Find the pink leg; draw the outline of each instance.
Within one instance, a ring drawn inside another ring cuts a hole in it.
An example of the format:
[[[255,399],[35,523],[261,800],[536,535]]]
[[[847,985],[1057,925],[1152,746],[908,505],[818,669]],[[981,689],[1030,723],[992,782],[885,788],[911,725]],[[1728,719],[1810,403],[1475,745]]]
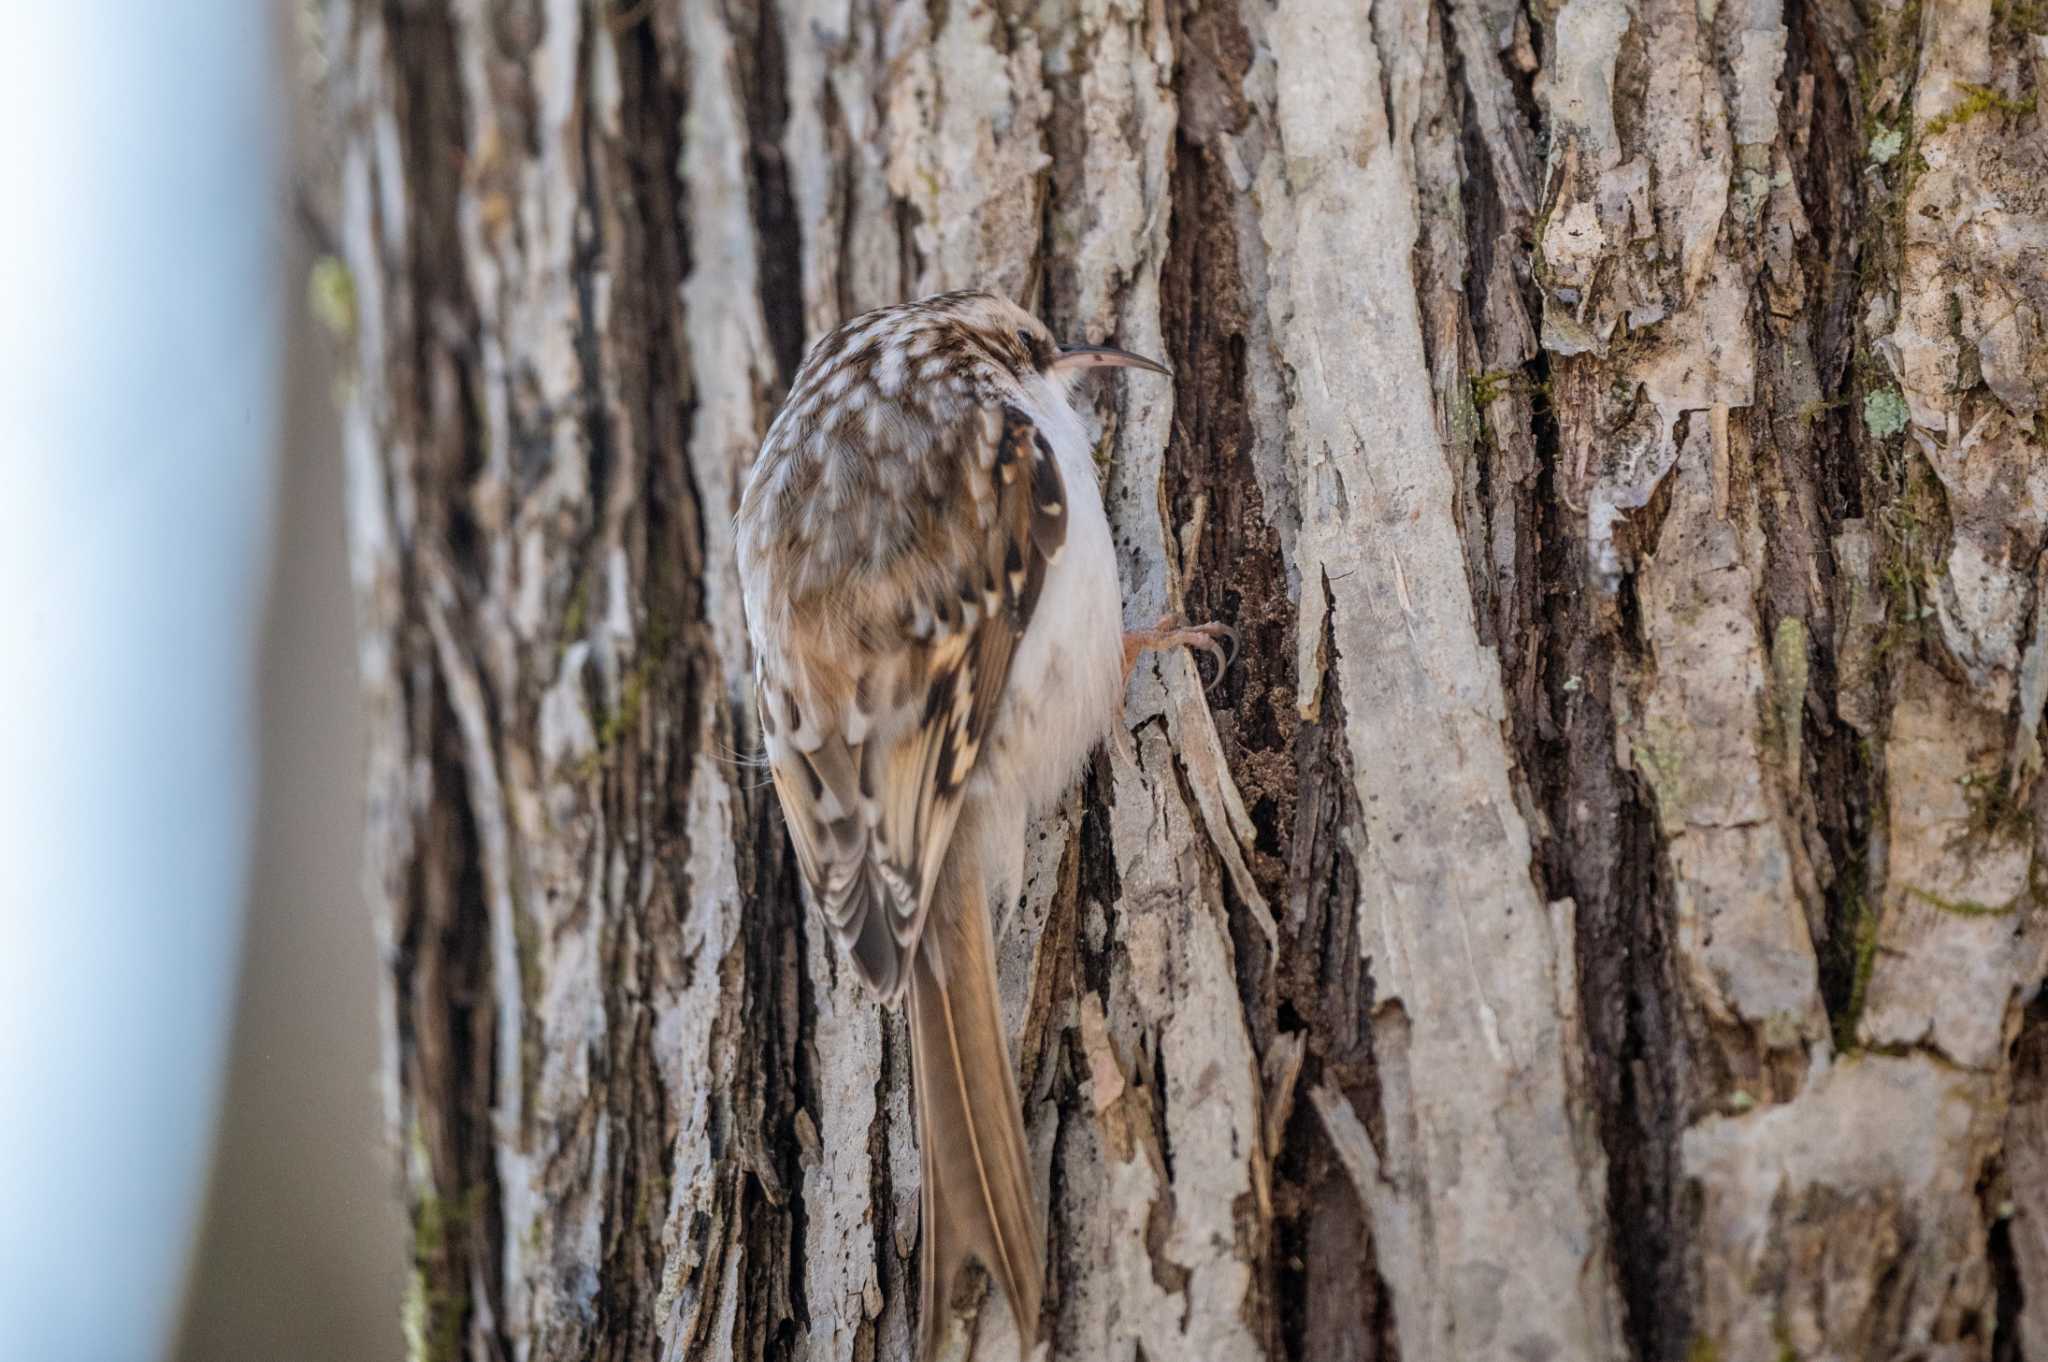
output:
[[[1124,677],[1126,684],[1140,654],[1144,652],[1176,647],[1196,649],[1209,653],[1217,663],[1217,676],[1208,684],[1212,688],[1228,667],[1237,649],[1237,636],[1235,630],[1221,623],[1211,623],[1190,627],[1181,627],[1173,615],[1163,617],[1153,630],[1124,633]]]

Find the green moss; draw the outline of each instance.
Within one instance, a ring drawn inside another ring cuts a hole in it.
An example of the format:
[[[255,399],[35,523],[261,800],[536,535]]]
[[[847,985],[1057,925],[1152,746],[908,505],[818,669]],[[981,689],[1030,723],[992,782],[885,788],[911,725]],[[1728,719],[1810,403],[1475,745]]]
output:
[[[2030,837],[2033,829],[2030,809],[2027,800],[2014,797],[2013,772],[2002,770],[1995,774],[1985,774],[1965,782],[1965,798],[1970,811],[1969,825],[1972,832],[1983,838],[2022,841]]]
[[[432,1321],[425,1275],[416,1267],[410,1271],[401,1303],[401,1332],[405,1345],[405,1355],[409,1362],[425,1362],[434,1354],[429,1338]]]
[[[584,635],[587,623],[589,596],[589,575],[578,574],[563,612],[560,636],[565,646],[581,639]]]
[[[1904,561],[1894,558],[1884,563],[1879,577],[1887,599],[1887,630],[1879,641],[1877,650],[1880,656],[1887,655],[1912,632],[1906,627],[1916,623],[1919,617],[1918,582]]]
[[[1883,523],[1899,547],[1914,555],[1914,561],[1919,564],[1921,551],[1932,554],[1946,543],[1947,519],[1946,495],[1931,468],[1916,459],[1914,467],[1908,470],[1902,492],[1882,510]],[[1930,557],[1925,565],[1931,567],[1934,559]]]
[[[346,264],[335,255],[322,255],[311,265],[307,280],[307,305],[314,318],[339,340],[348,340],[353,336],[356,322],[356,302],[352,276]]]
[[[573,778],[582,779],[592,775],[624,742],[636,729],[651,686],[661,669],[670,659],[676,631],[662,619],[651,618],[637,657],[622,678],[618,703],[604,717],[598,727],[595,749],[580,761],[572,773]]]
[[[1911,75],[1916,65],[1921,19],[1921,0],[1910,0],[1895,12],[1888,14],[1883,7],[1872,7],[1871,25],[1861,49],[1858,70],[1858,90],[1861,108],[1869,115],[1881,112],[1877,99],[1885,77],[1894,74]],[[1902,97],[1906,92],[1902,87],[1898,92]]]
[[[638,723],[646,691],[648,663],[644,658],[626,674],[622,683],[619,703],[605,719],[597,735],[600,750],[608,752],[616,748],[624,738]]]
[[[1483,409],[1511,389],[1512,382],[1519,376],[1519,370],[1511,369],[1485,371],[1470,378],[1471,401],[1476,408]]]
[[[469,1304],[465,1285],[451,1249],[451,1241],[460,1236],[474,1218],[481,1203],[481,1188],[452,1201],[431,1194],[423,1195],[413,1208],[413,1260],[400,1312],[408,1362],[454,1362],[461,1357],[462,1331]]]
[[[2035,112],[2037,97],[2031,94],[2023,99],[2015,99],[1987,86],[1959,82],[1957,87],[1964,91],[1964,98],[1949,110],[1927,121],[1920,133],[1923,140],[1986,114],[1997,113],[2015,117],[2027,116]]]
[[[1852,117],[1868,130],[1867,154],[1883,175],[1866,206],[1861,233],[1859,310],[1874,296],[1895,296],[1903,249],[1905,208],[1916,176],[1924,170],[1924,159],[1919,156],[1910,112],[1919,64],[1922,26],[1922,0],[1908,0],[1894,9],[1882,4],[1863,8],[1869,26],[1853,50],[1856,63],[1856,98]],[[1866,351],[1858,359],[1859,387],[1868,390],[1891,382],[1882,364]],[[1881,482],[1886,471],[1880,466],[1871,470]]]
[[[2048,0],[1994,0],[1992,8],[1993,24],[2023,36],[2048,35]]]
[[[651,660],[643,656],[626,674],[621,684],[619,702],[600,722],[596,735],[596,746],[576,763],[571,775],[576,779],[585,779],[595,774],[636,727],[644,702]]]
[[[1850,983],[1847,999],[1834,1023],[1834,1038],[1837,1051],[1845,1055],[1857,1049],[1857,1031],[1866,1002],[1878,941],[1879,915],[1860,890],[1847,900],[1845,918],[1841,929],[1848,935],[1850,959]]]
[[[1468,380],[1466,396],[1469,400],[1474,439],[1483,438],[1486,430],[1486,410],[1493,403],[1505,397],[1517,395],[1527,396],[1539,409],[1549,398],[1549,384],[1532,377],[1525,368],[1509,368],[1486,371],[1472,375]]]
[[[1771,655],[1777,717],[1776,736],[1783,757],[1793,776],[1797,776],[1802,745],[1802,718],[1809,677],[1808,638],[1804,621],[1793,615],[1779,620],[1774,636]]]
[[[530,1005],[523,1010],[524,1020],[520,1041],[522,1086],[524,1091],[531,1092],[536,1087],[541,1060],[540,1021],[533,1003],[540,997],[543,988],[539,935],[536,924],[522,905],[515,903],[511,914],[522,995]]]
[[[1686,1354],[1687,1362],[1722,1362],[1722,1351],[1715,1341],[1705,1336],[1699,1336],[1694,1339]]]
[[[1668,832],[1683,828],[1687,796],[1686,775],[1682,754],[1674,736],[1667,731],[1652,731],[1634,741],[1632,747],[1633,762],[1653,791],[1661,826]]]
[[[1504,396],[1521,394],[1541,402],[1548,398],[1550,387],[1547,382],[1537,381],[1523,368],[1510,368],[1486,371],[1473,375],[1468,382],[1470,400],[1476,409],[1483,413],[1484,408]]]
[[[2006,916],[2014,911],[2014,905],[1994,906],[1970,900],[1949,899],[1916,886],[1908,885],[1905,892],[1941,911],[1958,916],[1974,918]]]
[[[1872,475],[1897,491],[1880,505],[1876,519],[1884,534],[1884,551],[1877,574],[1887,596],[1886,626],[1877,646],[1878,658],[1888,658],[1897,650],[1918,644],[1925,632],[1924,622],[1935,613],[1931,595],[1942,574],[1949,534],[1949,518],[1946,494],[1929,464],[1912,453],[1902,453],[1895,463],[1881,462]]]
[[[667,1205],[671,1189],[671,1178],[665,1173],[657,1173],[652,1177],[637,1180],[635,1199],[636,1221],[649,1236],[658,1238],[667,1212]]]

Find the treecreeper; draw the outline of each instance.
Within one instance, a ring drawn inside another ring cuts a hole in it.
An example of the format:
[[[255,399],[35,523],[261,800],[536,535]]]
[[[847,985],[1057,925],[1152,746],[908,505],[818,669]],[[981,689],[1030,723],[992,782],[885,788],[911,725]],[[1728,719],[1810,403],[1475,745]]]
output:
[[[955,1273],[973,1255],[1002,1287],[1027,1355],[1040,1337],[1044,1250],[1015,1076],[998,1004],[989,908],[1020,893],[1027,821],[1062,795],[1115,722],[1134,659],[1148,647],[1197,646],[1225,663],[1223,625],[1125,632],[1116,563],[1086,426],[1071,399],[1074,383],[1096,367],[1127,366],[1168,374],[1161,364],[1109,346],[1059,346],[1039,320],[998,295],[966,290],[884,308],[850,320],[812,345],[751,467],[737,518],[737,552],[755,668],[759,724],[775,789],[812,902],[860,978],[883,1004],[907,1004],[922,1177],[919,1356],[932,1357]]]

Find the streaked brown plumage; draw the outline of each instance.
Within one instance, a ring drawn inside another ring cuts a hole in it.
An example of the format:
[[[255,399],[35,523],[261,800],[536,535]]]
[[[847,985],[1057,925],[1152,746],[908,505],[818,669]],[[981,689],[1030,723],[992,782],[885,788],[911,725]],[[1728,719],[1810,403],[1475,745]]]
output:
[[[952,1276],[968,1255],[979,1258],[1003,1288],[1028,1351],[1038,1334],[1043,1255],[1018,1094],[998,1008],[988,907],[1019,892],[1025,819],[1061,793],[1114,720],[1129,667],[1115,564],[1085,428],[1067,397],[1068,384],[1089,366],[1158,364],[1106,347],[1057,348],[1041,323],[994,294],[966,291],[883,309],[846,323],[812,347],[755,460],[737,520],[740,571],[756,666],[758,713],[773,780],[813,902],[861,978],[882,1000],[908,1002],[923,1173],[922,1355],[931,1355]],[[1129,636],[1143,646],[1213,642],[1214,630]]]

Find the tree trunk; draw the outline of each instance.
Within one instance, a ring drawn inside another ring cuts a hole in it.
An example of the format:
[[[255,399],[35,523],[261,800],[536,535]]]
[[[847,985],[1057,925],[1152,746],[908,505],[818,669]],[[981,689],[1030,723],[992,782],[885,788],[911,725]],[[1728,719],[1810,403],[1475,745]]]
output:
[[[1062,1359],[2048,1359],[2048,1013],[2034,1007],[2048,933],[2034,868],[2047,826],[2039,727],[2048,679],[2048,447],[2044,449],[2048,9],[2020,0],[1241,0],[890,5],[868,0],[645,0],[629,5],[334,0],[327,43],[341,128],[339,236],[353,283],[357,362],[346,404],[350,519],[370,724],[368,884],[387,950],[390,1110],[415,1232],[406,1325],[418,1358],[905,1358],[915,1329],[916,1184],[903,1024],[868,1000],[808,916],[756,746],[730,525],[738,485],[806,342],[863,308],[976,283],[1026,299],[1062,334],[1168,356],[1176,382],[1101,386],[1104,474],[1131,620],[1223,618],[1248,646],[1211,693],[1183,655],[1140,668],[1119,738],[1039,835],[998,952],[1049,1236],[1051,1352]],[[1008,1312],[961,1290],[974,1356],[1008,1358]]]

